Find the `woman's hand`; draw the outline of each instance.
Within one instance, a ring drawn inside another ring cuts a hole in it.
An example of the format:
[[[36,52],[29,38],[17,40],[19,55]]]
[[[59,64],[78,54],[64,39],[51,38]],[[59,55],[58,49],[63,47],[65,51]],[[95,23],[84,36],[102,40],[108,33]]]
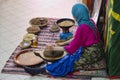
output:
[[[56,46],[52,48],[56,51],[64,51],[64,48],[59,46]]]
[[[64,46],[67,45],[63,42],[59,42],[57,43],[56,44],[56,45],[60,46]]]
[[[45,48],[48,49],[61,51],[64,51],[64,48],[55,44],[47,44]]]
[[[69,44],[72,40],[73,38],[70,39],[66,41],[63,41],[59,42],[61,41],[56,42],[56,45],[60,46],[64,46]]]

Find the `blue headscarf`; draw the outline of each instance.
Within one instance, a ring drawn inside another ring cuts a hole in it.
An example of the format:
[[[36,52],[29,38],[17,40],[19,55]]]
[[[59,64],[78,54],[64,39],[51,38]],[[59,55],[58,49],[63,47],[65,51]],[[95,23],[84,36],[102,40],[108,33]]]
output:
[[[88,9],[84,4],[78,3],[76,4],[72,7],[72,14],[73,16],[76,20],[78,24],[79,27],[81,24],[85,24],[89,25],[93,30],[95,27],[94,23],[90,20],[89,10]]]

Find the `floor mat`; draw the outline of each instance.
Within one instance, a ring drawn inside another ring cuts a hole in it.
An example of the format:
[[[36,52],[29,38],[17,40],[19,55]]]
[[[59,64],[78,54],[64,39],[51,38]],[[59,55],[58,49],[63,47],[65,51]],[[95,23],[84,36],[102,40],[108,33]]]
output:
[[[41,30],[39,34],[38,35],[38,40],[39,40],[37,49],[43,49],[47,43],[50,44],[48,43],[53,43],[57,40],[59,39],[59,35],[58,33],[60,32],[55,32],[53,33],[49,31],[50,27],[57,19],[49,18],[48,19],[48,25],[42,29]],[[68,80],[68,78],[71,79],[71,78],[74,79],[78,79],[79,77],[79,80],[91,80],[91,78],[95,76],[96,77],[107,77],[106,71],[105,69],[97,70],[93,70],[91,69],[90,71],[80,70],[76,71],[73,73],[61,78],[61,79]],[[13,74],[17,74],[28,75],[30,74],[26,73],[23,67],[19,66],[16,65],[13,60],[15,53],[16,55],[19,51],[23,50],[18,46],[14,51],[6,63],[3,69],[2,68],[2,73]],[[51,76],[48,74],[38,74],[38,75],[51,78],[56,78],[52,76]],[[74,33],[74,31],[76,27],[74,25],[71,29],[70,27],[70,31]],[[35,48],[31,48],[29,49],[33,49]]]

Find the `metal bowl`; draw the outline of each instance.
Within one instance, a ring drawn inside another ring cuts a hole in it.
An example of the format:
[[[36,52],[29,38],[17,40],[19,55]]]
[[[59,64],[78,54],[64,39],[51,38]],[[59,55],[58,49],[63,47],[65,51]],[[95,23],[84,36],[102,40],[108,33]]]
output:
[[[22,49],[29,48],[31,46],[32,42],[31,41],[27,41],[23,40],[20,44],[20,46]]]
[[[32,66],[23,66],[24,70],[28,73],[32,75],[36,75],[40,73],[44,74],[42,73],[46,72],[44,66],[45,68],[46,64],[44,61],[43,63]]]
[[[63,18],[58,20],[57,19],[56,23],[59,27],[64,28],[68,28],[72,27],[75,23],[76,22],[72,19],[68,18]]]

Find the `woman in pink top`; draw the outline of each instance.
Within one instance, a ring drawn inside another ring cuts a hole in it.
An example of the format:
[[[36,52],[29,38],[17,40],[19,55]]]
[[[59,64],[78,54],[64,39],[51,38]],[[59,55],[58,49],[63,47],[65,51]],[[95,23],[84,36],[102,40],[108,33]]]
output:
[[[57,47],[62,50],[63,50],[63,49],[69,53],[70,54],[76,53],[74,52],[77,51],[81,46],[83,47],[83,51],[82,55],[79,60],[75,62],[75,65],[74,65],[77,70],[78,66],[79,68],[84,69],[88,69],[94,66],[93,65],[93,64],[101,60],[102,60],[104,51],[103,52],[103,48],[101,44],[99,31],[98,30],[93,20],[90,19],[88,8],[85,5],[81,4],[75,4],[72,8],[72,14],[74,18],[78,24],[78,27],[73,38],[65,42],[59,43],[56,44],[60,46],[66,45],[63,47]]]
[[[86,6],[82,4],[75,4],[72,8],[72,14],[74,18],[78,24],[78,26],[74,36],[73,37],[73,38],[65,42],[59,43],[56,44],[60,46],[55,46],[54,49],[63,50],[65,50],[68,54],[67,56],[62,59],[57,62],[51,64],[46,66],[46,70],[52,75],[57,76],[63,76],[70,72],[71,72],[78,69],[90,70],[91,69],[99,69],[105,67],[100,65],[100,62],[103,58],[103,51],[100,40],[100,36],[97,28],[94,22],[90,19],[89,12]],[[79,51],[81,51],[81,46],[82,48],[82,52]],[[64,47],[59,47],[62,45]],[[74,67],[71,67],[71,63],[72,65]],[[78,58],[76,61],[75,58]],[[77,57],[78,55],[79,57],[79,58]],[[69,70],[68,68],[69,66]],[[80,52],[80,55],[79,53]]]
[[[100,37],[97,29],[95,26],[94,31],[89,25],[85,24],[82,24],[77,28],[76,33],[74,37],[70,43],[70,44],[64,47],[67,52],[71,54],[73,54],[80,46],[85,47],[87,47],[97,43],[100,41]]]

